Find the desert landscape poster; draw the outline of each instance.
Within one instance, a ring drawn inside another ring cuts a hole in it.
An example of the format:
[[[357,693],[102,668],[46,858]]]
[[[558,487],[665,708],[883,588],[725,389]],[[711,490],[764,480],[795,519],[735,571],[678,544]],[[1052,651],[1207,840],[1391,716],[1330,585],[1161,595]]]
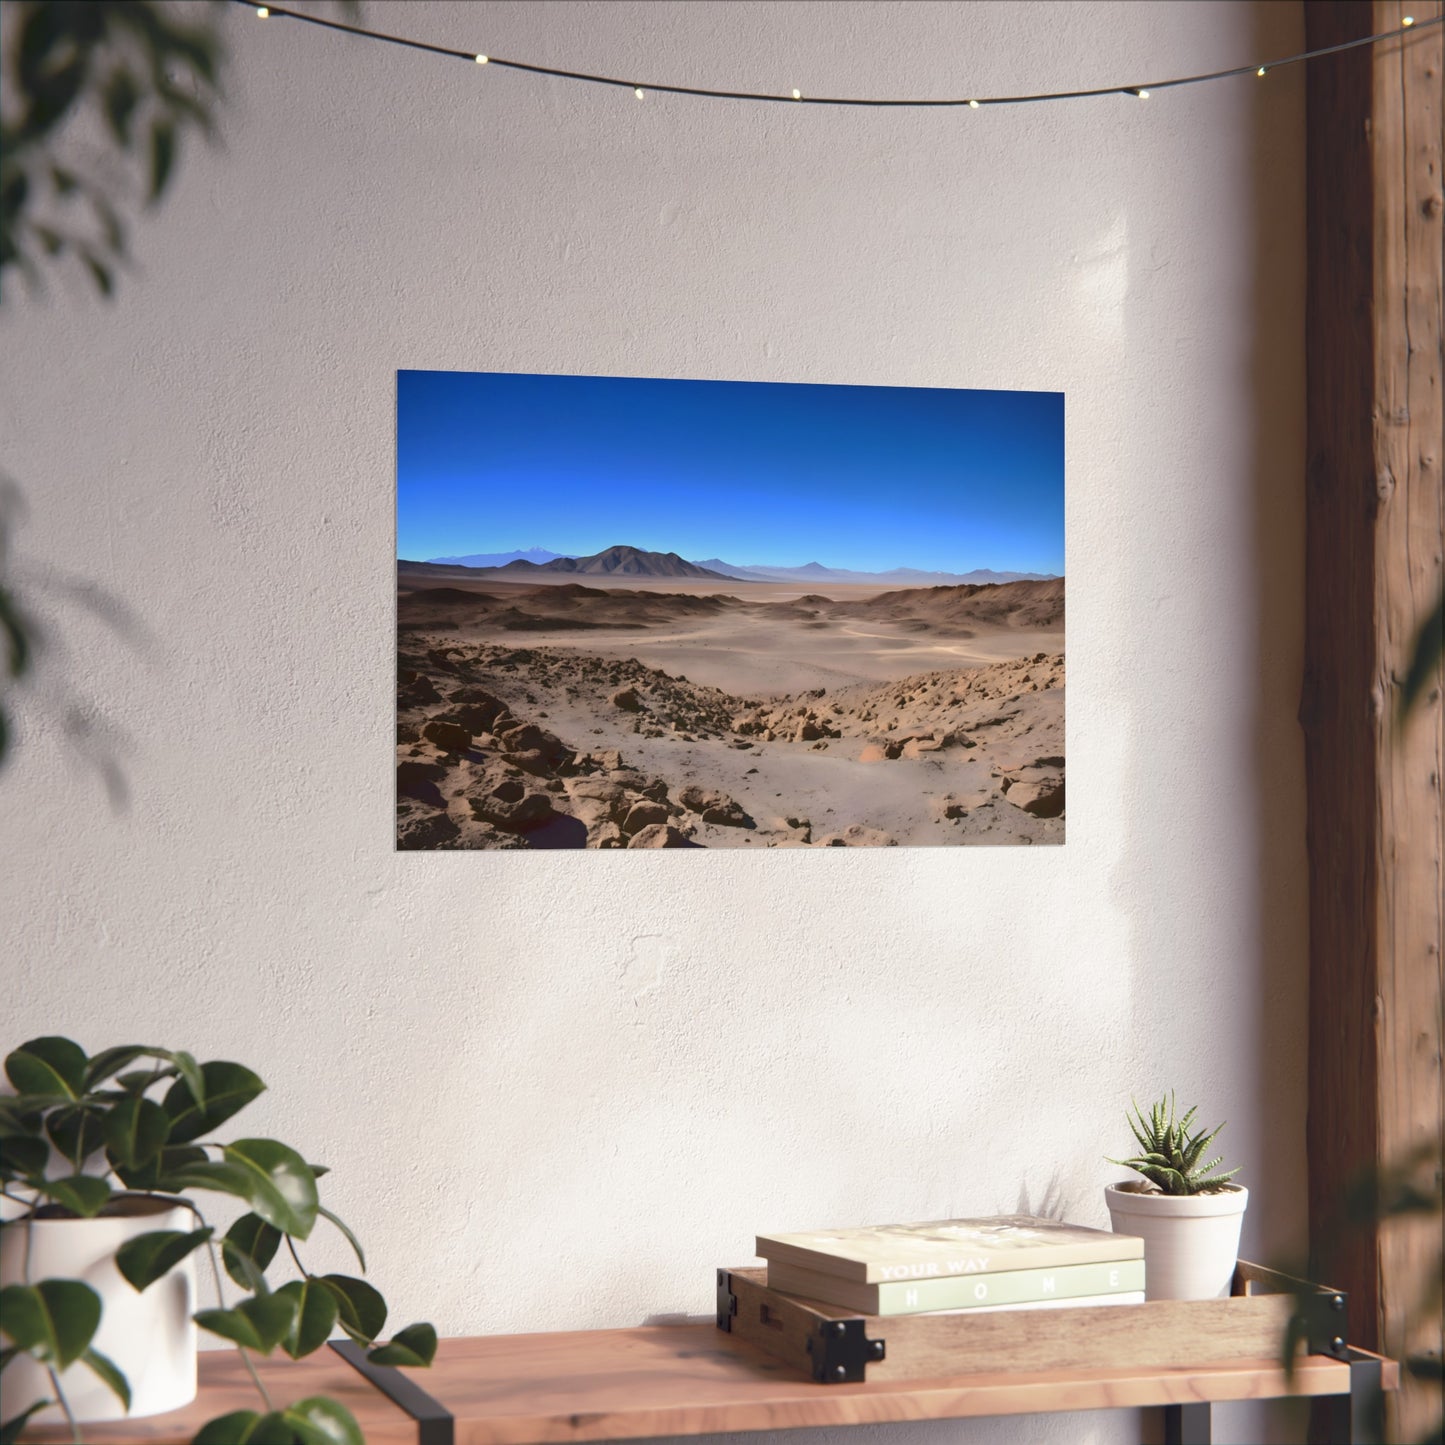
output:
[[[1060,393],[404,371],[398,373],[397,544],[397,846],[402,849],[761,848],[1062,844],[1065,835],[1064,398]]]

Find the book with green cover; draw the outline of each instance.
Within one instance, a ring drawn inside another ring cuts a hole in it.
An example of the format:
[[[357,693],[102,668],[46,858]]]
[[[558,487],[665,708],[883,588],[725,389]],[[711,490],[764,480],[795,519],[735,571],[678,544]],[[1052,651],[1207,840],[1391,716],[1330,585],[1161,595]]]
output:
[[[810,1269],[863,1284],[1065,1266],[1143,1257],[1143,1242],[1140,1238],[1033,1216],[1013,1215],[757,1236],[756,1253],[772,1263]]]
[[[878,1283],[861,1283],[789,1265],[769,1263],[768,1286],[783,1292],[849,1308],[867,1314],[884,1316],[1104,1296],[1144,1290],[1145,1263],[1143,1258],[1049,1268],[1017,1269],[991,1274],[959,1275]]]

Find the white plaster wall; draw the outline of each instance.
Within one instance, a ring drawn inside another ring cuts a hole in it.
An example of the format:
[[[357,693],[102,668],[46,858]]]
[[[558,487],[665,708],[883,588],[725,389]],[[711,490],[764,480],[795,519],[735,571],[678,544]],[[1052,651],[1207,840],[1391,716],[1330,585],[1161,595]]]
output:
[[[428,1316],[446,1333],[604,1326],[709,1309],[714,1265],[747,1260],[756,1229],[1055,1206],[1098,1225],[1127,1102],[1171,1086],[1218,1119],[1254,1193],[1244,1237],[1256,1256],[1303,1243],[1304,890],[1302,765],[1295,725],[1302,591],[1302,77],[1295,71],[1130,99],[968,112],[833,111],[631,96],[372,46],[235,10],[221,147],[187,153],[172,197],[136,234],[137,268],[110,307],[63,283],[38,302],[7,294],[0,390],[3,461],[31,504],[16,556],[52,641],[0,786],[6,1043],[61,1030],[89,1045],[150,1040],[251,1063],[272,1087],[244,1119],[333,1166],[326,1195],[366,1241],[397,1322]],[[399,856],[392,846],[394,371],[402,367],[1064,390],[1068,409],[1069,839],[1062,849]],[[424,39],[649,79],[820,93],[992,93],[1162,78],[1300,49],[1299,7],[1272,3],[370,3],[365,18]],[[1136,1439],[1138,1420],[1126,1414],[879,1429],[899,1445]],[[117,748],[130,802],[117,812],[62,724],[63,689]],[[75,577],[103,587],[136,625],[121,637],[65,591]],[[1221,1434],[1257,1438],[1256,1417],[1232,1410]]]

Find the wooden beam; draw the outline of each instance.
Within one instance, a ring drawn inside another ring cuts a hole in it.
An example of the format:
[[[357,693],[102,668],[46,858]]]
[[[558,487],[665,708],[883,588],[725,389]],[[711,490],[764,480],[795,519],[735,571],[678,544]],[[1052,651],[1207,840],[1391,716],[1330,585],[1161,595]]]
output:
[[[1442,405],[1442,37],[1437,27],[1311,64],[1307,84],[1308,294],[1307,638],[1301,718],[1305,733],[1309,818],[1311,969],[1308,1144],[1311,1234],[1318,1276],[1350,1291],[1352,1335],[1391,1356],[1441,1348],[1441,1318],[1420,1309],[1422,1288],[1438,1276],[1441,1223],[1340,1230],[1344,1186],[1364,1169],[1399,1161],[1417,1146],[1445,1147],[1445,1099],[1442,1095],[1442,719],[1439,675],[1403,727],[1397,725],[1399,690],[1419,623],[1440,595],[1445,538],[1441,501]],[[1440,0],[1308,0],[1306,41],[1312,49],[1440,15]],[[1427,1392],[1408,1389],[1399,1397],[1397,1427],[1402,1439],[1420,1436],[1440,1406]]]

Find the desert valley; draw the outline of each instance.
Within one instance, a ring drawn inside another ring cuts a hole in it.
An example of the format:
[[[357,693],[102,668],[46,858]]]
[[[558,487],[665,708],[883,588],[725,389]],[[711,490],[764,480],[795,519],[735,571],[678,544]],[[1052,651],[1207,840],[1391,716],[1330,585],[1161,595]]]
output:
[[[398,564],[398,847],[409,849],[787,847],[1060,843],[1064,837],[1064,578],[943,581],[924,573],[851,574],[817,565],[785,569],[737,567],[619,545],[587,557],[521,554],[495,566],[483,557]]]

